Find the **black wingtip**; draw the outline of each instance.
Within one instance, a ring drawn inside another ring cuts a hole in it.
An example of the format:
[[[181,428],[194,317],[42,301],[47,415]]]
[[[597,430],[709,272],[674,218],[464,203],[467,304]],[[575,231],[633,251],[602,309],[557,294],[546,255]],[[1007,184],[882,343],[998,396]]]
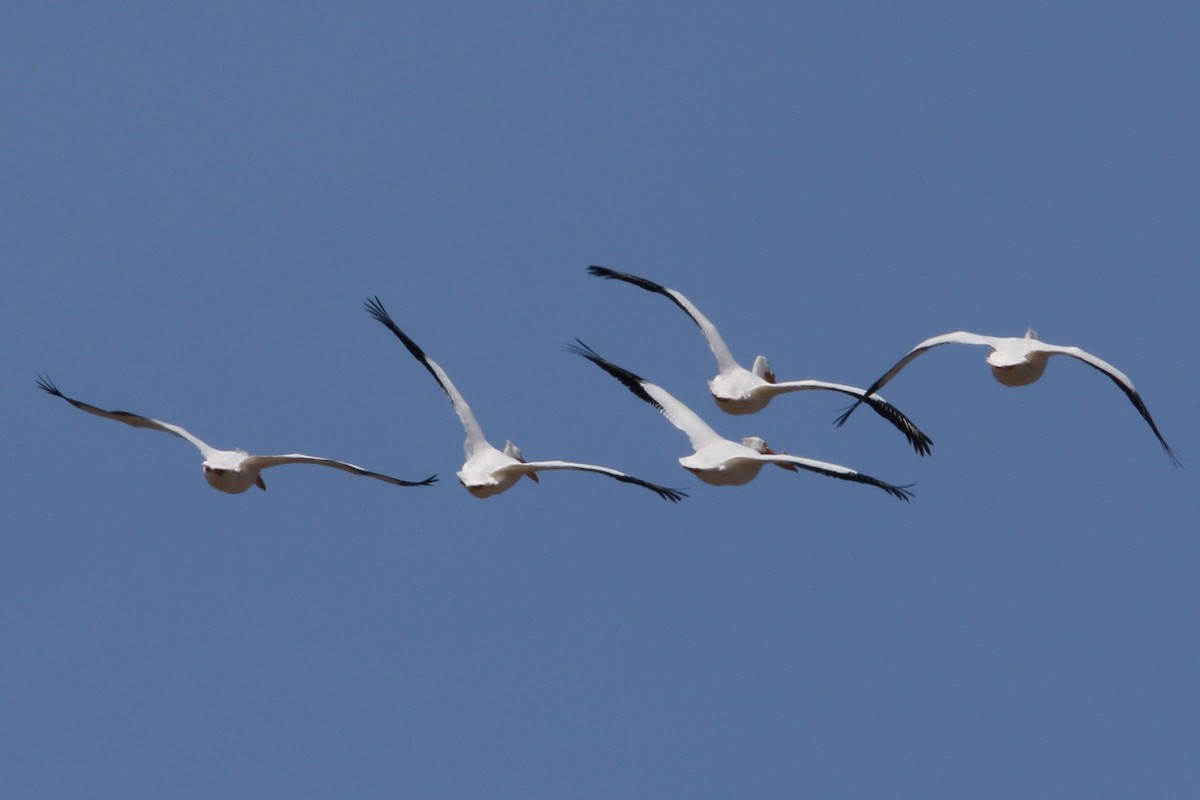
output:
[[[632,483],[632,485],[641,487],[657,494],[664,500],[669,500],[673,503],[677,503],[689,495],[682,489],[673,489],[667,486],[659,486],[658,483],[651,483],[630,475],[626,475],[618,476],[614,475],[619,482],[626,483]]]
[[[567,345],[565,349],[569,353],[582,356],[624,382],[623,375],[639,382],[644,381],[641,377],[625,369],[614,364],[601,356],[592,348],[577,337],[574,343]]]
[[[662,294],[668,297],[691,317],[691,312],[664,286],[646,278],[600,266],[595,265],[587,267],[589,274],[598,277],[626,282],[650,292]]]
[[[689,496],[687,492],[681,489],[677,489],[659,486],[654,487],[654,489],[661,497],[673,503],[676,503]]]
[[[904,434],[907,440],[920,457],[931,455],[931,449],[934,443],[932,439],[922,431],[897,409],[892,408],[896,415],[894,418],[888,413],[881,414]]]
[[[582,356],[590,360],[594,358],[602,358],[591,347],[578,338],[576,338],[574,343],[570,343],[565,346],[564,350],[569,353]]]
[[[581,356],[614,375],[619,378],[615,370],[621,370],[605,359],[589,346],[580,339],[576,338],[574,343],[570,343],[564,347],[567,353],[575,355]]]
[[[663,412],[660,404],[648,394],[643,384],[647,383],[644,378],[603,358],[581,340],[577,338],[576,343],[567,346],[567,351],[584,357],[616,379],[638,397]]]
[[[366,309],[371,316],[390,330],[402,342],[412,355],[424,364],[432,374],[432,369],[428,366],[426,354],[394,321],[386,310],[379,298],[375,296],[364,301]]]
[[[862,401],[860,400],[852,404],[840,415],[836,418],[834,424],[838,427],[843,427],[851,415]]]
[[[911,436],[907,439],[919,457],[923,457],[931,455],[932,440],[922,434],[922,437]]]
[[[612,477],[621,482],[639,486],[651,490],[660,497],[673,503],[675,503],[689,496],[685,490],[667,487],[652,483],[648,481],[628,475],[613,475]]]
[[[386,325],[391,322],[391,318],[377,295],[368,298],[364,303],[366,310],[378,321]]]
[[[833,424],[837,427],[842,427],[859,404],[866,402],[882,417],[901,432],[920,457],[931,455],[931,451],[934,441],[922,431],[905,415],[896,408],[885,402],[877,403],[868,398],[861,398],[848,407],[835,419]]]
[[[364,304],[365,308],[371,316],[405,341],[406,346],[409,341],[394,321],[382,303],[378,296],[374,296],[367,299]]]
[[[1184,465],[1181,459],[1173,448],[1168,445],[1164,440],[1161,444],[1164,450],[1168,456],[1173,466],[1179,469],[1183,469]]]
[[[428,486],[437,481],[439,477],[435,474],[419,481],[413,481],[405,480],[389,476],[369,472],[364,474],[382,478],[394,485],[405,487],[415,487]]]
[[[36,383],[38,387],[51,395],[65,399],[65,395],[58,389],[48,375],[42,374],[38,374]]]

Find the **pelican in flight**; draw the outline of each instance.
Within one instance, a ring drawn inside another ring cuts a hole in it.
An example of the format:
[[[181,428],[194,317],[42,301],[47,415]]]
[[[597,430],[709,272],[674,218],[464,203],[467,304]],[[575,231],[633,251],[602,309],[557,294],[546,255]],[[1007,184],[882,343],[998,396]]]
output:
[[[1106,375],[1122,390],[1149,426],[1173,464],[1178,467],[1182,465],[1177,455],[1164,439],[1140,396],[1127,376],[1109,363],[1077,347],[1048,344],[1039,340],[1037,333],[1028,328],[1024,337],[996,337],[958,331],[932,337],[919,343],[888,371],[866,390],[871,394],[886,384],[917,356],[936,346],[952,343],[987,346],[990,350],[986,360],[995,379],[1003,385],[1012,387],[1028,385],[1038,380],[1045,371],[1050,356],[1067,355],[1079,360]],[[857,407],[858,401],[837,419],[837,425],[842,426]]]
[[[450,400],[465,429],[466,435],[464,446],[465,461],[457,476],[464,488],[475,497],[488,498],[510,489],[523,475],[538,483],[538,472],[553,470],[575,470],[601,474],[622,482],[646,488],[674,503],[687,496],[685,492],[658,485],[603,466],[557,460],[543,461],[526,461],[519,448],[507,440],[503,450],[497,449],[487,441],[470,407],[442,368],[396,325],[376,296],[365,302],[369,313],[399,338],[413,356],[427,369]]]
[[[696,414],[664,389],[606,360],[577,338],[576,344],[567,346],[570,352],[582,356],[612,375],[638,397],[656,408],[676,427],[686,434],[695,452],[679,460],[680,464],[705,483],[720,486],[743,485],[753,480],[765,465],[774,464],[790,471],[807,470],[831,477],[878,487],[895,497],[907,501],[912,496],[907,487],[893,485],[840,465],[801,457],[771,450],[763,439],[753,436],[744,438],[740,443],[721,437]]]
[[[69,397],[62,393],[48,377],[40,375],[36,384],[44,391],[67,402],[81,410],[135,427],[163,431],[190,442],[202,453],[205,480],[215,489],[230,494],[239,494],[254,486],[266,491],[266,485],[260,473],[263,469],[284,464],[312,464],[331,467],[358,475],[369,477],[400,486],[428,486],[437,480],[436,474],[421,481],[407,481],[370,471],[346,462],[299,454],[258,456],[249,454],[239,449],[225,450],[214,448],[179,426],[124,411],[108,411]]]
[[[878,414],[900,431],[920,456],[929,454],[932,442],[906,415],[879,396],[856,387],[816,380],[801,380],[778,382],[765,357],[761,355],[756,357],[749,371],[737,363],[715,326],[683,294],[644,278],[598,266],[589,266],[588,272],[597,277],[623,281],[668,298],[688,315],[702,332],[718,363],[719,373],[707,383],[719,409],[731,414],[748,414],[760,411],[776,396],[786,393],[811,390],[828,390],[853,396],[857,402],[865,402]]]

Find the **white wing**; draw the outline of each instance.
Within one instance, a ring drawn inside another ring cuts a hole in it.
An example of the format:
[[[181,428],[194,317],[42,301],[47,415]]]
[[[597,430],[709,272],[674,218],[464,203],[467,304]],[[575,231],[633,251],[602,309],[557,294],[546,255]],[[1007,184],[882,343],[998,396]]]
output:
[[[990,337],[962,331],[957,331],[925,339],[913,348],[887,372],[865,390],[865,395],[873,395],[893,378],[910,362],[919,355],[936,346],[949,343],[980,345],[995,347],[1001,340],[996,337]],[[837,425],[842,426],[858,406],[864,400],[861,398],[837,419]]]
[[[588,270],[590,274],[599,277],[624,281],[648,291],[661,294],[668,298],[686,313],[701,330],[717,360],[720,373],[728,373],[739,366],[714,325],[681,293],[644,278],[598,266],[591,266]]]
[[[761,385],[755,388],[754,392],[772,396],[790,392],[810,390],[827,390],[841,393],[855,397],[858,402],[865,402],[879,415],[904,434],[919,455],[928,455],[931,451],[932,440],[913,423],[904,413],[877,394],[866,395],[864,390],[856,387],[816,380],[800,380]]]
[[[421,481],[408,481],[377,473],[346,462],[300,454],[287,454],[283,455],[257,456],[249,456],[242,462],[251,469],[259,470],[285,464],[314,464],[338,469],[362,476],[370,477],[396,485],[403,486],[427,486],[438,480],[435,474]]]
[[[1152,418],[1148,409],[1129,378],[1125,374],[1109,363],[1077,347],[1052,345],[1041,343],[1037,349],[1052,355],[1067,355],[1080,360],[1108,376],[1126,395],[1142,417],[1148,423],[1160,444],[1176,467],[1183,466],[1178,456],[1165,440]]]
[[[187,441],[197,447],[206,459],[217,453],[223,452],[209,445],[182,427],[125,411],[116,410],[108,411],[69,397],[63,394],[47,376],[39,376],[37,384],[41,389],[54,396],[61,398],[81,410],[135,427],[164,431]]]
[[[641,486],[657,493],[660,497],[675,502],[687,496],[686,492],[666,487],[640,479],[614,469],[596,465],[556,460],[546,461],[524,462],[507,465],[495,471],[499,473],[516,473],[522,475],[531,475],[541,471],[558,470],[573,470],[590,472],[605,475],[622,482]]]
[[[421,348],[398,327],[384,308],[377,297],[366,300],[366,307],[369,313],[397,336],[416,359],[425,366],[449,398],[467,433],[464,448],[468,457],[481,450],[491,448],[469,406],[440,365],[428,357]]]
[[[850,468],[836,464],[780,453],[760,454],[760,459],[784,466],[790,465],[838,479],[856,482],[881,488],[889,494],[900,499],[907,501],[913,496],[906,486],[897,486],[858,472]]]

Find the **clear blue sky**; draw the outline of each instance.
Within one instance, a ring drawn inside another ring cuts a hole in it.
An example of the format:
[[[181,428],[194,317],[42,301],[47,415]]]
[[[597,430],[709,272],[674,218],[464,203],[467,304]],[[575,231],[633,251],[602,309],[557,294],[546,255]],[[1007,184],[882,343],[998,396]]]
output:
[[[1200,230],[1200,21],[1192,4],[907,4],[691,5],[437,4],[437,11],[386,4],[8,4],[0,13],[4,410],[0,793],[9,798],[322,797],[1193,797],[1200,793],[1199,430],[1196,416]],[[980,348],[947,346],[918,359],[884,392],[937,442],[925,460],[869,412],[836,429],[839,396],[789,395],[754,417],[721,416],[705,392],[715,364],[696,329],[665,299],[586,275],[590,263],[641,274],[684,292],[715,321],[740,359],[766,353],[779,376],[868,384],[920,339],[956,329],[1016,336],[1032,325],[1048,341],[1085,347],[1129,373],[1188,469],[1174,470],[1142,420],[1111,382],[1080,363],[1056,360],[1037,385],[1009,390],[989,377]],[[678,466],[688,442],[651,409],[563,346],[575,336],[687,401],[720,431],[916,486],[911,505],[866,487],[770,469],[745,488],[708,488]],[[361,307],[374,294],[459,384],[492,441],[515,440],[529,457],[592,460],[692,492],[680,505],[594,475],[555,473],[483,501],[456,485],[463,430],[434,381]],[[269,491],[227,497],[208,488],[188,444],[85,415],[36,390],[43,370],[71,396],[180,423],[217,446],[326,455],[410,479],[440,473],[436,487],[407,490],[312,467],[268,472]]]

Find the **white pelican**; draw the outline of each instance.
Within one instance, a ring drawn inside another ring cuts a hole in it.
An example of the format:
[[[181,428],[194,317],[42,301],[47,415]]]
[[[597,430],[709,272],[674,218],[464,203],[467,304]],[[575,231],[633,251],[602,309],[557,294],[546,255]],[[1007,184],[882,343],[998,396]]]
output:
[[[1127,376],[1109,363],[1077,347],[1048,344],[1040,341],[1035,331],[1028,328],[1024,337],[995,337],[960,331],[934,336],[919,343],[888,371],[868,388],[867,392],[874,392],[894,378],[909,362],[922,353],[939,345],[953,343],[987,346],[990,350],[986,360],[995,379],[1003,385],[1012,387],[1028,385],[1038,380],[1045,371],[1050,355],[1067,355],[1079,360],[1105,374],[1123,391],[1150,427],[1174,465],[1182,466],[1177,455],[1161,435],[1146,406]],[[837,425],[843,425],[857,406],[857,402],[838,418]]]
[[[706,483],[719,486],[743,485],[753,480],[766,464],[774,464],[790,471],[804,469],[832,477],[879,487],[893,496],[906,501],[912,496],[907,487],[892,485],[844,466],[772,451],[760,437],[746,437],[739,443],[721,437],[696,414],[664,389],[606,360],[577,338],[577,344],[567,346],[570,352],[583,356],[613,376],[637,396],[657,409],[676,427],[686,434],[695,452],[679,460],[680,464]]]
[[[212,447],[181,427],[124,411],[107,411],[64,395],[47,376],[39,376],[37,383],[41,389],[54,396],[61,398],[81,410],[135,427],[164,431],[190,442],[202,453],[205,480],[215,489],[231,494],[240,494],[254,485],[265,491],[266,486],[260,474],[263,469],[284,464],[315,464],[334,468],[401,486],[428,486],[437,480],[436,474],[421,481],[407,481],[370,471],[346,462],[299,454],[259,456],[249,454],[239,449],[223,450]]]
[[[644,278],[598,266],[590,266],[587,271],[594,276],[623,281],[666,297],[684,311],[701,330],[717,360],[719,373],[707,383],[719,409],[731,414],[750,414],[764,409],[774,397],[786,393],[810,390],[829,390],[853,396],[859,402],[865,402],[877,413],[904,434],[919,455],[929,454],[932,441],[903,413],[879,396],[856,387],[816,380],[801,380],[778,382],[765,357],[761,355],[756,357],[749,371],[737,363],[715,326],[682,294]]]
[[[387,312],[379,299],[375,297],[365,301],[368,312],[397,336],[411,353],[431,374],[450,400],[465,429],[464,455],[465,461],[457,476],[469,493],[478,498],[487,498],[510,489],[524,475],[538,483],[538,472],[552,470],[576,470],[595,473],[649,489],[665,499],[675,502],[687,496],[685,492],[651,483],[610,468],[596,465],[556,460],[548,461],[525,461],[519,448],[508,440],[501,452],[487,441],[471,409],[443,369],[425,354],[422,349],[399,328]]]

